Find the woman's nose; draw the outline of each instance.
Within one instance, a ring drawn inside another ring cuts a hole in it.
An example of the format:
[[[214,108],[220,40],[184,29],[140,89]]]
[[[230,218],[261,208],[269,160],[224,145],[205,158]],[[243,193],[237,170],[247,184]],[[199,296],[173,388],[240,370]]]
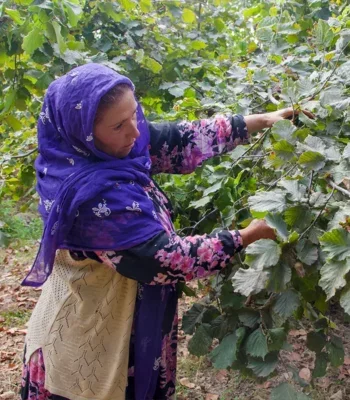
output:
[[[132,127],[131,134],[132,132],[132,137],[136,139],[140,136],[140,133],[137,127],[137,121],[136,121],[132,123]]]

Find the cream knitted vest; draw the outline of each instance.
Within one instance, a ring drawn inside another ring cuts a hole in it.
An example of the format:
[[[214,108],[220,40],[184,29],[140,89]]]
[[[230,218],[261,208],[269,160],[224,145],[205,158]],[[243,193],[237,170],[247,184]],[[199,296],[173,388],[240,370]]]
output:
[[[127,278],[101,263],[88,259],[81,261],[74,261],[67,250],[58,250],[56,257],[53,272],[43,287],[42,293],[30,320],[26,340],[26,362],[38,348],[42,348],[45,364],[45,388],[54,394],[60,395],[71,400],[125,400],[125,391],[127,384],[129,345],[138,282]]]

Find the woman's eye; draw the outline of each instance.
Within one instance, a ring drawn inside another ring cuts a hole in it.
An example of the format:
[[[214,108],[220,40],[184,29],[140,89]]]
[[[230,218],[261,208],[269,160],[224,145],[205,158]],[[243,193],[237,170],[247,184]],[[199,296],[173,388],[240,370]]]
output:
[[[117,125],[117,126],[112,129],[114,130],[119,130],[122,126],[122,124],[121,124]]]

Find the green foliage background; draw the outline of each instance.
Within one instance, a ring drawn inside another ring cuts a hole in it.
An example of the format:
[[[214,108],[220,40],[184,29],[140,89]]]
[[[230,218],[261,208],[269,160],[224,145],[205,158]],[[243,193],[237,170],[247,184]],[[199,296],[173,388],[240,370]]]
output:
[[[52,81],[75,66],[88,62],[103,63],[131,77],[149,119],[169,120],[203,118],[218,112],[251,113],[271,111],[284,107],[307,108],[316,115],[315,121],[301,113],[294,127],[290,121],[277,122],[272,129],[257,135],[250,146],[240,146],[229,154],[208,162],[193,174],[186,176],[160,176],[159,181],[175,202],[177,214],[176,228],[184,234],[205,233],[216,227],[245,227],[252,218],[264,218],[278,231],[278,242],[261,240],[249,246],[244,255],[237,256],[230,267],[206,284],[206,299],[193,307],[184,318],[183,329],[193,335],[189,351],[198,356],[207,354],[214,339],[218,338],[221,344],[208,354],[217,368],[237,368],[265,378],[275,370],[280,350],[288,348],[286,341],[290,317],[311,319],[314,328],[308,335],[307,346],[317,354],[313,378],[325,375],[327,365],[339,366],[343,363],[344,351],[340,338],[334,334],[329,299],[339,301],[346,313],[350,314],[350,208],[349,204],[350,112],[349,88],[350,84],[350,8],[345,0],[279,0],[259,2],[254,0],[168,1],[4,0],[0,6],[0,132],[1,198],[20,201],[23,208],[35,201],[33,161],[36,155],[35,127],[45,90]],[[291,385],[283,384],[272,393],[273,398],[304,398],[303,393],[296,394]]]

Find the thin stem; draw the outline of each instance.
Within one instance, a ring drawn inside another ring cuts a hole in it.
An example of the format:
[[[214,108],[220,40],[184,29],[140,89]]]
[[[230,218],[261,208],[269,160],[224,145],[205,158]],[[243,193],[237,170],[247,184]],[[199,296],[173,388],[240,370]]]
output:
[[[341,187],[331,180],[329,178],[328,181],[329,185],[333,188],[334,191],[335,189],[339,191],[345,195],[349,197],[350,197],[350,192],[347,190]]]
[[[334,193],[335,189],[334,187],[331,193],[327,199],[324,205],[320,211],[317,216],[309,227],[300,235],[299,240],[300,241],[306,234],[316,223],[322,214],[331,198],[333,198],[332,197]],[[350,196],[350,193],[349,194]]]
[[[22,155],[12,156],[11,155],[11,159],[13,158],[17,159],[20,158],[24,158],[34,153],[39,149],[37,148],[36,148],[32,150],[27,153]]]

